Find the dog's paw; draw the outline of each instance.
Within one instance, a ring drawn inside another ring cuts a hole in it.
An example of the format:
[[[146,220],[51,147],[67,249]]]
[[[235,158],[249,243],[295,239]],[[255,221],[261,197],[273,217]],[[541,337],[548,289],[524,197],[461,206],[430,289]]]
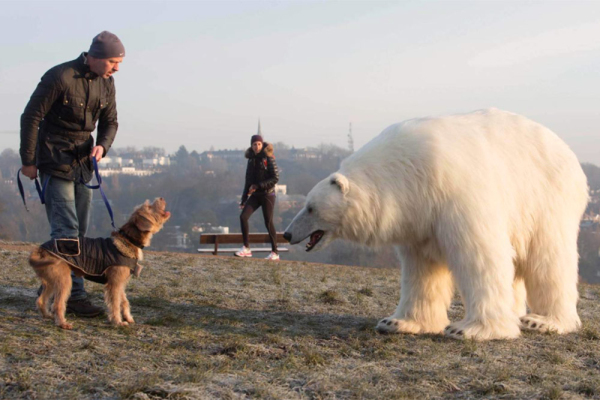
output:
[[[71,330],[73,329],[73,325],[65,322],[58,325],[61,328],[67,330]]]
[[[413,334],[421,332],[422,328],[420,324],[414,321],[407,320],[401,319],[395,319],[391,317],[383,319],[379,321],[375,329],[380,333],[411,333]]]
[[[128,316],[130,317],[125,317],[123,318],[127,321],[126,322],[132,325],[136,323],[135,322],[133,318],[134,317]]]
[[[113,324],[116,326],[129,326],[129,323],[126,321],[121,321],[119,322],[114,322]]]

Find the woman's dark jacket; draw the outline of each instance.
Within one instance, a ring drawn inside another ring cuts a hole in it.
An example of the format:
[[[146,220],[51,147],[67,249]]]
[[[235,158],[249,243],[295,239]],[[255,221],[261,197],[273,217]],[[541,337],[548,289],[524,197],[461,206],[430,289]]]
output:
[[[242,195],[241,204],[245,203],[248,197],[248,191],[251,185],[255,184],[258,188],[254,194],[261,195],[274,193],[276,184],[279,179],[279,172],[275,161],[273,145],[265,142],[262,150],[257,154],[250,148],[246,149],[245,156],[248,160],[244,190]]]
[[[36,165],[40,171],[72,181],[79,181],[81,177],[86,183],[92,176],[90,155],[94,141],[91,135],[98,122],[98,127],[96,145],[101,145],[104,149],[104,156],[113,143],[118,127],[114,81],[112,77],[105,79],[93,73],[85,62],[86,52],[76,59],[56,66],[46,72],[32,95],[21,117],[21,145],[20,152],[22,164],[26,166]]]

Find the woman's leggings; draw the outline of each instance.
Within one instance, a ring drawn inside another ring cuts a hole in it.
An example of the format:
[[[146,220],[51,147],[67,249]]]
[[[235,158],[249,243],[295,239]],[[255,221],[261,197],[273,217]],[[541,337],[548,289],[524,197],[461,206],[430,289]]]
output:
[[[251,215],[260,207],[262,207],[262,209],[265,225],[268,231],[273,252],[277,253],[277,247],[276,230],[273,221],[273,215],[276,198],[275,194],[268,194],[264,195],[255,193],[248,198],[240,216],[241,226],[244,244],[244,246],[249,247],[248,232],[249,234],[248,221]]]

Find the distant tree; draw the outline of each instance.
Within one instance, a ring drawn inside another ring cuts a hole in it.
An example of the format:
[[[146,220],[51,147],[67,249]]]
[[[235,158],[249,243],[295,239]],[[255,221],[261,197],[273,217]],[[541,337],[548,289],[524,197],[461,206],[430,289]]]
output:
[[[275,151],[275,156],[278,158],[289,158],[290,152],[290,146],[289,146],[282,142],[277,142],[273,144]]]
[[[600,190],[600,167],[593,164],[587,163],[582,163],[581,165],[584,172],[586,176],[588,181],[588,185],[591,190]]]
[[[582,230],[579,235],[578,240],[579,262],[579,273],[583,280],[589,283],[600,283],[600,257],[599,253],[600,245],[600,227],[597,225],[589,230]]]
[[[6,230],[5,232],[6,226],[6,225],[7,224],[4,223],[0,224],[0,239],[4,239],[4,240],[8,239],[8,236]],[[2,216],[3,212],[4,214],[5,207],[2,200],[0,198],[0,221],[3,221]]]
[[[14,150],[10,149],[5,149],[0,155],[0,176],[7,178],[16,177],[17,172],[21,165],[20,157]]]
[[[176,169],[183,170],[189,168],[190,155],[188,151],[184,145],[181,145],[175,154]]]
[[[119,148],[111,148],[111,151],[113,155],[117,156],[133,158],[138,152],[135,146],[127,146],[127,147]]]
[[[147,146],[149,147],[144,147],[141,152],[144,158],[151,158],[162,157],[166,154],[164,149],[159,147]]]

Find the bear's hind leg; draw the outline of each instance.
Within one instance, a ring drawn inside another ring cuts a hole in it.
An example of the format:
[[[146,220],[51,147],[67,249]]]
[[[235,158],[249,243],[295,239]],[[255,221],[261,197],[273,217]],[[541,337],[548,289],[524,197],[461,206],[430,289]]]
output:
[[[521,317],[522,329],[537,331],[554,331],[561,334],[576,331],[581,324],[577,311],[578,291],[577,287],[578,273],[578,257],[575,237],[566,238],[562,236],[558,238],[553,237],[558,228],[553,226],[552,230],[544,229],[542,234],[534,239],[531,247],[525,272],[525,282],[527,289],[527,300],[531,313]]]
[[[515,304],[516,299],[513,288],[515,272],[512,257],[512,248],[508,239],[496,238],[480,234],[470,236],[490,239],[478,241],[463,241],[460,245],[456,245],[450,257],[449,264],[457,285],[463,298],[466,314],[463,320],[451,324],[445,329],[444,334],[449,337],[457,339],[471,338],[477,340],[505,339],[518,337],[520,333],[520,325],[517,310],[523,308]]]
[[[403,248],[398,250],[401,260],[402,269],[401,284],[401,294],[400,301],[394,314],[378,322],[376,330],[382,333],[441,333],[448,322],[447,312],[453,296],[453,287],[452,278],[446,265],[436,263],[415,252]]]
[[[527,297],[526,291],[525,284],[523,279],[519,277],[516,277],[513,283],[514,303],[513,309],[516,315],[520,317],[526,315],[527,311],[526,304],[526,295]]]

